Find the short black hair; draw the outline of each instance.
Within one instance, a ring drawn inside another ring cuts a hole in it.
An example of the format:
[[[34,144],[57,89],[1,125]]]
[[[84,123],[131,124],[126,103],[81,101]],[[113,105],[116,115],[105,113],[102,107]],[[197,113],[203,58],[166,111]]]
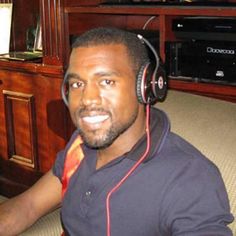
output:
[[[117,44],[121,44],[125,46],[127,50],[129,56],[133,65],[133,69],[136,76],[142,65],[146,64],[149,60],[147,49],[144,43],[138,38],[136,34],[128,31],[116,28],[106,27],[95,28],[90,30],[75,38],[71,48],[95,46],[102,45]]]

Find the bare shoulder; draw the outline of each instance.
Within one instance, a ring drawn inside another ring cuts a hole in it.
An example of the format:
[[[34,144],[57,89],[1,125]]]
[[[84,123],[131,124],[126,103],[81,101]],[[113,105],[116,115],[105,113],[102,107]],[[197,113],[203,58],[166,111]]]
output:
[[[31,214],[32,218],[36,219],[47,213],[53,209],[59,206],[61,202],[61,183],[59,179],[53,174],[51,170],[48,172],[43,176],[31,187],[27,190],[21,194],[13,198],[6,202],[12,207],[14,205],[21,208],[26,209]]]

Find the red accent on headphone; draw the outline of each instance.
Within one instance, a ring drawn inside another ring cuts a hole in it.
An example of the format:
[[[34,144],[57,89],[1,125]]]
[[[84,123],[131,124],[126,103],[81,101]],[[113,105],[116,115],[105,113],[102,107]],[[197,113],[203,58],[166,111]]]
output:
[[[147,86],[147,72],[149,64],[149,63],[144,67],[143,71],[141,79],[140,77],[141,81],[141,91],[142,99],[144,103],[148,103],[147,99],[148,95],[147,97],[147,90],[146,92]]]

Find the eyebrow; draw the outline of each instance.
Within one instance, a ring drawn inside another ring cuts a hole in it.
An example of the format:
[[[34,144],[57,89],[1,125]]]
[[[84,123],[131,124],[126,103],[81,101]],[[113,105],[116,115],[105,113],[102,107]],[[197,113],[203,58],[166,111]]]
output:
[[[115,71],[105,71],[103,72],[104,71],[95,73],[95,75],[100,77],[105,76],[114,76],[112,75],[116,76],[120,76],[120,73]]]
[[[115,71],[103,71],[95,73],[95,76],[101,77],[104,76],[120,76],[120,73]],[[78,75],[80,74],[74,73],[66,73],[65,77],[65,81],[67,81],[67,82],[71,79],[80,79],[82,78]]]

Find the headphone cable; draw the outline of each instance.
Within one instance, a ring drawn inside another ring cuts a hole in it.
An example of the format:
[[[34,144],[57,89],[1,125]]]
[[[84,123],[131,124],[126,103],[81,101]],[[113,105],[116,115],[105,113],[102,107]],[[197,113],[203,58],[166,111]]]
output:
[[[120,181],[108,192],[106,199],[106,208],[107,226],[107,236],[111,236],[111,227],[110,210],[110,199],[113,193],[119,189],[119,188],[128,178],[138,167],[143,161],[147,156],[149,152],[150,148],[151,141],[150,132],[150,106],[148,103],[146,106],[146,134],[147,140],[146,149],[142,156],[141,157],[130,169]]]

